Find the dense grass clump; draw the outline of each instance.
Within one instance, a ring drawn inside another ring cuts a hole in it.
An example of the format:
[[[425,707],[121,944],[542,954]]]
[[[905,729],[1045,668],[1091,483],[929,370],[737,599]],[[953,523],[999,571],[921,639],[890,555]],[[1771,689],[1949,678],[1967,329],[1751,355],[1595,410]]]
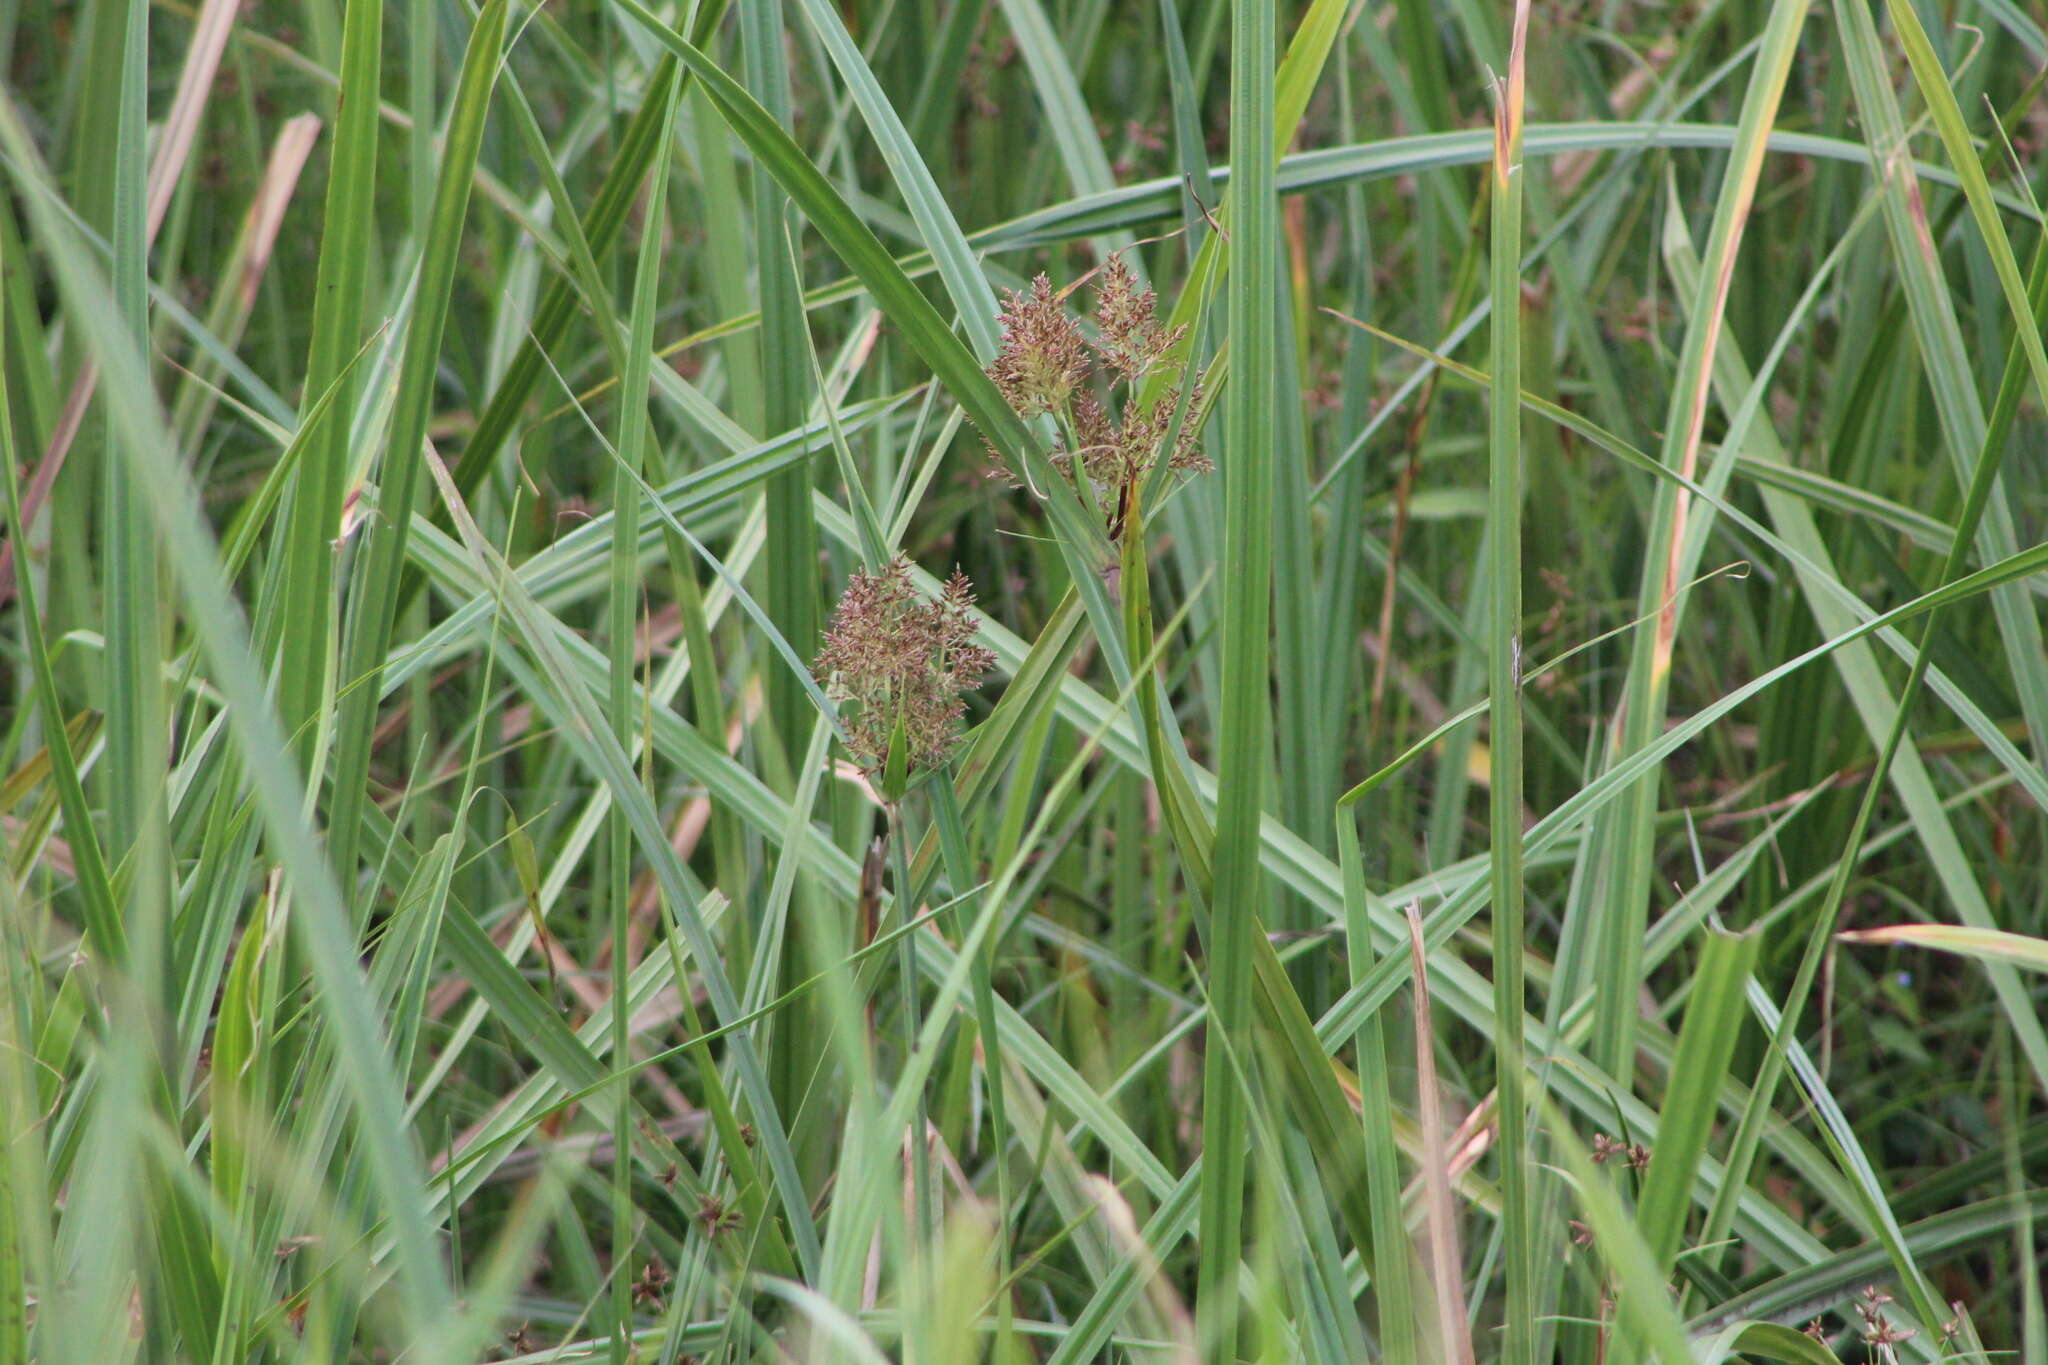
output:
[[[1510,4],[1408,0],[615,0],[567,7],[520,0],[26,0],[0,8],[0,1135],[0,1362],[962,1361],[2048,1362],[2048,648],[2048,257],[2042,15],[2012,0]]]

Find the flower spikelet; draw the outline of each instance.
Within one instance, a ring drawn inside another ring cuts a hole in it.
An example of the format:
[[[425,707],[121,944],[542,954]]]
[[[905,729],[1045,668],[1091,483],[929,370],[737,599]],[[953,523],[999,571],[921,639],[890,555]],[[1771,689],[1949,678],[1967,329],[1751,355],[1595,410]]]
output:
[[[1160,461],[1179,477],[1206,472],[1213,467],[1198,448],[1203,411],[1203,384],[1175,354],[1186,335],[1186,327],[1164,328],[1158,321],[1154,291],[1141,288],[1123,256],[1113,255],[1102,265],[1096,290],[1093,339],[1084,337],[1044,274],[1038,275],[1027,292],[1009,292],[1003,311],[1001,348],[988,372],[1015,412],[1027,419],[1051,414],[1060,433],[1049,458],[1055,472],[1077,482],[1084,479],[1101,494],[1111,540],[1119,537],[1127,500]],[[1022,481],[990,445],[991,474],[1019,487]],[[1163,373],[1170,381],[1150,404],[1139,398],[1147,376]]]
[[[1198,376],[1190,388],[1183,422],[1176,436],[1169,460],[1170,469],[1185,476],[1210,472],[1215,467],[1200,449],[1201,412],[1205,396],[1202,382]],[[1176,391],[1164,400],[1169,412],[1178,400]]]
[[[1027,419],[1043,413],[1060,411],[1085,377],[1088,364],[1085,341],[1077,324],[1066,315],[1045,274],[1040,273],[1027,292],[1009,291],[1000,320],[1002,337],[996,359],[987,372],[1014,410]]]
[[[869,772],[880,771],[887,763],[892,732],[901,724],[907,766],[927,770],[944,763],[958,740],[958,722],[965,710],[961,695],[976,687],[995,661],[993,653],[973,642],[972,585],[957,569],[934,599],[921,599],[911,581],[909,564],[900,556],[877,573],[853,572],[839,603],[813,670],[840,707],[851,751]]]
[[[1147,409],[1132,399],[1125,408],[1121,422],[1111,419],[1100,402],[1085,394],[1076,399],[1073,424],[1085,472],[1098,487],[1116,489],[1141,482],[1163,450],[1179,401],[1179,388],[1170,389]],[[1198,383],[1182,424],[1165,456],[1175,473],[1190,474],[1205,472],[1212,466],[1199,450],[1199,416],[1200,388]]]
[[[1169,392],[1147,412],[1133,399],[1127,403],[1117,435],[1115,455],[1102,482],[1114,488],[1138,483],[1152,465],[1161,441],[1171,421],[1174,396]]]
[[[1098,484],[1109,484],[1117,462],[1122,440],[1120,430],[1099,398],[1091,391],[1084,390],[1077,395],[1073,407],[1073,430],[1078,452],[1061,452],[1055,463],[1064,472],[1070,472],[1073,453],[1078,453],[1082,470]]]
[[[1096,318],[1098,337],[1095,348],[1104,363],[1128,381],[1136,381],[1150,371],[1183,337],[1186,328],[1162,329],[1156,319],[1156,299],[1153,289],[1141,289],[1121,255],[1111,255],[1103,269],[1102,281],[1097,290]]]

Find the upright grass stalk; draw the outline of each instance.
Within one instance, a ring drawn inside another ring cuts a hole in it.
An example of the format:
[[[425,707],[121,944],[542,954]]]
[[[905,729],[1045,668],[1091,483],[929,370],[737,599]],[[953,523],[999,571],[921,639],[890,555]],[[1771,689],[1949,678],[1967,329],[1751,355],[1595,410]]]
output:
[[[929,1301],[938,1197],[932,1182],[928,1109],[923,1087],[918,1085],[902,1142],[907,1171],[905,1258],[904,1275],[910,1293],[919,1300]],[[910,841],[901,800],[885,803],[884,812],[892,897],[897,909],[897,928],[907,928],[917,919],[917,901],[909,869],[907,846]],[[902,933],[897,944],[898,995],[906,1063],[922,1028],[918,958],[919,929]],[[895,1146],[898,1134],[889,1131],[882,1135],[886,1145]],[[933,779],[933,785],[946,785],[950,779],[943,771]]]
[[[152,1243],[159,1254],[185,1243],[185,1206],[143,1170],[147,1138],[156,1123],[176,1112],[167,1050],[159,1053],[151,1026],[176,997],[172,935],[175,889],[169,795],[171,709],[162,665],[165,646],[160,584],[161,542],[148,505],[155,493],[135,461],[115,453],[140,435],[125,428],[117,408],[135,395],[107,393],[101,405],[102,450],[107,457],[101,480],[107,651],[105,689],[109,826],[129,953],[98,987],[105,1019],[97,1053],[97,1088],[109,1112],[78,1150],[73,1197],[81,1205],[78,1223],[67,1222],[57,1247],[72,1276],[95,1279],[74,1306],[87,1330],[101,1335],[101,1350],[113,1353],[118,1334],[101,1316],[118,1311],[130,1283],[140,1283]],[[111,284],[123,343],[145,358],[150,348],[148,185],[146,181],[149,9],[141,0],[106,7],[123,23],[116,138],[107,171],[112,177]],[[194,1283],[210,1266],[173,1255],[170,1279],[186,1302],[217,1298]],[[204,1315],[188,1314],[182,1325],[198,1351],[211,1347]],[[68,743],[59,717],[51,716],[51,743]],[[145,1323],[144,1340],[159,1339],[169,1328]],[[116,1244],[103,1250],[90,1245],[95,1232]]]
[[[350,0],[345,11],[338,109],[329,164],[301,419],[346,370],[361,343],[368,266],[374,254],[378,120],[383,0]],[[334,631],[335,539],[339,536],[351,456],[354,382],[345,382],[335,400],[336,411],[321,425],[290,492],[281,539],[285,584],[275,621],[265,623],[265,644],[279,647],[278,691],[281,722],[296,736],[296,751],[304,764],[319,748],[318,728],[306,723],[320,714],[322,697],[330,685],[330,649]],[[336,854],[352,857],[354,833],[337,831]]]
[[[1004,1080],[1005,1056],[996,1016],[993,978],[1000,941],[991,935],[972,974],[974,1017],[988,1097],[998,1220],[994,1251],[997,1283],[1006,1286],[1011,1273],[1010,1196],[1012,1183],[1008,1157],[1010,1130]],[[974,882],[975,869],[951,773],[931,785],[933,812],[946,873],[956,895],[961,897],[955,932],[964,932],[980,911],[980,890],[967,890]],[[998,1364],[1010,1360],[1017,1349],[1011,1294],[999,1290],[995,1306],[996,1326],[992,1354]]]
[[[634,275],[629,337],[625,347],[612,495],[614,517],[607,614],[610,660],[609,710],[614,734],[621,748],[630,752],[641,721],[635,677],[638,613],[642,594],[637,536],[640,478],[650,440],[648,398],[669,170],[673,160],[665,134],[654,158]],[[611,815],[608,857],[611,956],[612,1062],[622,1088],[615,1108],[612,1207],[612,1354],[615,1365],[624,1365],[631,1350],[633,1250],[636,1241],[629,1152],[635,1136],[626,1078],[632,1068],[630,986],[632,829],[623,812],[615,807]],[[671,73],[663,88],[649,93],[663,111],[658,127],[664,131],[673,126],[680,86],[680,73]]]
[[[1220,745],[1213,889],[1207,944],[1211,1035],[1204,1058],[1201,1248],[1197,1290],[1198,1338],[1208,1359],[1229,1363],[1237,1358],[1248,1081],[1238,1076],[1232,1053],[1249,1069],[1253,949],[1261,928],[1260,834],[1270,727],[1269,623],[1271,610],[1273,469],[1271,441],[1276,408],[1276,295],[1281,286],[1274,160],[1276,17],[1272,0],[1232,0],[1230,161],[1233,171],[1228,312],[1232,368],[1226,393],[1222,477],[1226,511],[1224,557],[1231,570],[1224,585]]]
[[[86,940],[95,956],[117,969],[125,965],[128,956],[126,931],[104,848],[93,829],[89,800],[62,720],[63,708],[39,611],[38,591],[33,574],[23,573],[17,583],[24,621],[23,635],[34,704],[44,715],[48,733],[45,743],[53,783],[70,837],[75,875],[83,901],[82,914]],[[4,381],[0,381],[0,485],[5,491],[4,519],[9,541],[26,545],[26,525],[18,481],[10,396]],[[4,345],[7,318],[0,312],[0,345]],[[26,695],[20,699],[24,713],[28,710]]]
[[[396,614],[400,572],[405,563],[423,447],[438,378],[441,347],[467,209],[492,89],[500,68],[508,0],[490,0],[473,27],[456,89],[431,222],[422,248],[388,444],[379,471],[377,515],[365,526],[361,565],[351,594],[341,676],[345,695],[340,707],[330,834],[337,873],[347,882],[353,875],[384,663]]]
[[[1660,461],[1690,481],[1696,473],[1716,349],[1723,330],[1734,269],[1809,0],[1775,0],[1750,74],[1733,150],[1717,196],[1703,275],[1698,283],[1667,406]],[[1653,826],[1660,785],[1653,779],[1638,786],[1602,826],[1606,844],[1591,916],[1568,933],[1559,950],[1561,987],[1568,1000],[1590,985],[1595,991],[1594,1058],[1625,1085],[1632,1074],[1642,945],[1652,882]],[[1638,614],[1657,613],[1654,626],[1638,633],[1621,714],[1616,721],[1616,758],[1642,749],[1664,726],[1677,633],[1682,612],[1689,543],[1690,490],[1667,482],[1656,491],[1637,607]]]
[[[131,927],[152,931],[151,949],[161,949],[153,922],[168,892],[168,813],[164,790],[166,724],[156,538],[146,505],[150,495],[123,464],[110,462],[102,481],[102,531],[105,546],[107,767],[105,776],[111,850],[116,866],[127,862]],[[123,22],[117,133],[103,173],[111,177],[113,294],[123,323],[146,355],[148,330],[144,163],[145,159],[148,7],[138,0],[107,7],[107,16]],[[108,453],[124,437],[110,408],[102,407],[102,432]]]
[[[1421,1183],[1428,1239],[1430,1279],[1429,1293],[1435,1317],[1431,1356],[1452,1365],[1474,1365],[1475,1350],[1467,1318],[1466,1297],[1454,1199],[1449,1172],[1451,1146],[1443,1129],[1442,1096],[1436,1064],[1436,1038],[1428,984],[1427,954],[1421,915],[1412,901],[1405,908],[1415,1013],[1414,1044],[1419,1111]]]
[[[1422,1359],[1417,1331],[1412,1257],[1403,1205],[1385,1029],[1378,1012],[1363,1020],[1356,1032],[1356,1055],[1367,1158],[1366,1178],[1372,1218],[1372,1256],[1379,1341],[1388,1365],[1416,1365]],[[1361,980],[1376,958],[1371,939],[1371,915],[1356,813],[1340,804],[1335,814],[1338,856],[1343,882],[1347,958],[1353,984]]]
[[[1534,1284],[1541,1268],[1529,1202],[1530,1159],[1524,1093],[1524,888],[1522,660],[1522,599],[1521,298],[1522,140],[1529,0],[1517,0],[1506,77],[1497,87],[1496,133],[1491,192],[1491,335],[1495,386],[1489,390],[1489,503],[1491,624],[1488,636],[1489,732],[1492,759],[1489,786],[1490,876],[1492,881],[1495,1076],[1500,1144],[1501,1226],[1506,1283],[1502,1347],[1504,1365],[1533,1365],[1536,1324]],[[1421,1103],[1434,1106],[1438,1097],[1424,1093]],[[1422,970],[1417,919],[1417,970]]]
[[[765,167],[754,170],[754,224],[761,317],[762,436],[789,429],[801,424],[807,404],[809,341],[795,259],[785,220],[790,197]],[[818,536],[811,508],[809,464],[798,464],[770,479],[766,491],[769,549],[766,559],[764,603],[772,620],[799,656],[809,658],[815,646],[819,620]],[[748,88],[769,116],[786,127],[791,121],[790,79],[785,55],[782,0],[750,0],[740,8],[744,67]],[[764,680],[778,741],[788,750],[807,732],[810,703],[796,679],[785,670],[770,667]]]

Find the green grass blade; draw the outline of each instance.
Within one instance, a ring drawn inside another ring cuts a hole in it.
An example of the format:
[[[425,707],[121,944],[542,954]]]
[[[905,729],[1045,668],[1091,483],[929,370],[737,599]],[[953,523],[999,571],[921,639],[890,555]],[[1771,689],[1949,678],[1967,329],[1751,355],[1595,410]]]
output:
[[[1913,9],[1897,0],[1888,0],[1888,11],[1953,166],[1992,262],[2016,327],[2015,337],[2027,362],[2038,395],[2048,403],[2048,359],[2038,327],[2029,325],[2035,311],[1992,195],[1991,187],[1966,125],[1954,91]]]
[[[312,405],[335,387],[341,413],[350,414],[357,383],[348,378],[363,341],[366,280],[373,251],[378,138],[377,97],[380,82],[383,3],[379,0],[351,0],[344,13],[341,83],[324,206],[311,339],[306,365],[302,426],[309,424]],[[278,691],[281,720],[296,739],[301,763],[310,762],[319,736],[305,724],[319,714],[329,682],[329,655],[336,611],[333,542],[339,533],[351,457],[351,422],[337,419],[322,426],[307,453],[304,468],[292,486],[281,543],[285,580],[276,621],[264,624],[279,642]]]
[[[1499,1119],[1503,1258],[1506,1274],[1502,1359],[1510,1365],[1531,1365],[1535,1358],[1535,1284],[1545,1270],[1530,1205],[1532,1162],[1522,1090],[1524,1069],[1524,958],[1522,537],[1521,366],[1522,129],[1525,98],[1529,3],[1518,0],[1506,78],[1497,90],[1496,145],[1491,184],[1491,282],[1493,370],[1506,390],[1494,389],[1489,404],[1489,542],[1491,625],[1488,636],[1489,731],[1492,771],[1489,786],[1490,872],[1493,890],[1496,1085]]]
[[[1218,805],[1208,955],[1211,1036],[1204,1069],[1201,1249],[1196,1306],[1201,1347],[1212,1359],[1236,1359],[1248,1093],[1227,1059],[1233,1049],[1246,1056],[1252,1010],[1252,961],[1262,902],[1258,848],[1270,730],[1269,623],[1271,618],[1273,473],[1268,433],[1275,418],[1275,312],[1280,279],[1277,197],[1273,181],[1276,15],[1268,0],[1235,0],[1232,9],[1231,84],[1231,163],[1237,170],[1232,188],[1228,325],[1233,369],[1226,393],[1221,477],[1227,510],[1224,553],[1234,571],[1225,580]]]
[[[1402,1210],[1398,1147],[1392,1124],[1393,1110],[1385,1029],[1379,1014],[1374,1012],[1358,1026],[1356,1042],[1362,1121],[1366,1142],[1366,1178],[1372,1218],[1371,1244],[1379,1338],[1390,1365],[1411,1365],[1420,1360],[1411,1247]],[[1371,939],[1371,915],[1356,816],[1341,808],[1336,813],[1339,862],[1343,880],[1347,958],[1353,986],[1360,982],[1376,956]]]
[[[1696,470],[1714,365],[1737,259],[1807,8],[1800,0],[1774,2],[1745,93],[1733,153],[1721,186],[1667,410],[1660,462],[1692,478]],[[1627,1075],[1634,1027],[1643,921],[1649,898],[1652,820],[1660,792],[1654,781],[1637,790],[1608,826],[1612,847],[1598,918],[1560,948],[1566,1000],[1590,985],[1597,988],[1596,1056],[1613,1074]],[[1646,744],[1664,722],[1679,618],[1685,604],[1675,590],[1690,574],[1687,547],[1700,543],[1688,525],[1690,495],[1665,483],[1656,492],[1637,613],[1660,612],[1656,625],[1637,636],[1617,749],[1623,754]]]
[[[1742,995],[1762,941],[1756,936],[1708,932],[1692,986],[1659,1121],[1658,1137],[1635,1217],[1662,1273],[1669,1273],[1679,1253],[1696,1182],[1697,1167],[1713,1129],[1717,1096],[1730,1064],[1746,1012]]]
[[[52,781],[57,791],[83,902],[87,936],[100,957],[117,968],[128,960],[127,939],[105,852],[94,828],[92,812],[64,724],[64,714],[42,624],[34,574],[23,574],[17,584],[23,621],[22,628],[35,704],[44,717]],[[17,545],[28,544],[23,518],[7,385],[0,379],[0,460],[5,466],[7,539]]]
[[[633,283],[631,312],[625,345],[612,494],[614,517],[607,618],[610,676],[608,703],[613,733],[622,749],[630,747],[639,722],[634,678],[641,596],[637,527],[641,471],[646,464],[649,439],[648,402],[655,312],[670,165],[665,149],[654,160]],[[614,1075],[623,1077],[631,1068],[630,968],[632,903],[631,829],[622,812],[614,807],[608,851],[613,1028],[611,1061]],[[616,1365],[625,1365],[631,1351],[632,1267],[636,1236],[631,1165],[623,1156],[633,1142],[633,1127],[622,1094],[612,1131],[616,1151],[611,1206],[612,1357]],[[678,72],[657,95],[664,112],[659,125],[666,130],[674,121],[680,81]]]
[[[367,524],[359,556],[362,565],[351,594],[340,676],[346,689],[338,722],[332,808],[334,865],[345,877],[352,874],[380,691],[378,682],[396,616],[399,575],[405,563],[422,450],[425,440],[471,183],[498,71],[507,12],[506,0],[493,0],[481,13],[471,34],[454,97],[429,232],[423,243],[389,440],[380,468],[377,516]]]
[[[800,0],[804,13],[827,50],[867,124],[930,253],[974,354],[984,364],[993,360],[999,340],[996,299],[931,172],[835,9],[824,0]],[[954,8],[967,13],[974,7],[964,2]]]
[[[806,411],[808,335],[795,252],[786,219],[789,196],[766,167],[757,164],[754,174],[754,223],[761,324],[762,415],[764,432],[782,431],[800,424]],[[811,511],[812,472],[802,464],[773,476],[765,489],[770,545],[766,561],[763,600],[773,623],[800,656],[807,658],[815,651],[820,619],[817,530]],[[779,126],[790,122],[790,83],[785,56],[781,0],[763,0],[741,6],[741,26],[746,78],[765,115]],[[781,744],[794,746],[809,729],[810,705],[796,679],[780,670],[770,670],[767,682],[770,709]]]

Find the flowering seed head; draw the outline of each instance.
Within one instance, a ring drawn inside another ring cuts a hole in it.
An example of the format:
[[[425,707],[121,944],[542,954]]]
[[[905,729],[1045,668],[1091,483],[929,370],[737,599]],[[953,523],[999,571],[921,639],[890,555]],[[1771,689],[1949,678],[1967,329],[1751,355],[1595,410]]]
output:
[[[744,1217],[740,1210],[729,1207],[721,1196],[708,1192],[699,1194],[698,1220],[707,1236],[716,1237],[723,1233],[743,1227]]]
[[[642,1274],[632,1285],[632,1297],[634,1302],[659,1307],[663,1293],[669,1283],[670,1277],[665,1267],[658,1258],[653,1258],[644,1266]]]
[[[892,735],[900,724],[908,767],[928,770],[944,763],[957,741],[963,693],[973,689],[995,661],[991,652],[973,642],[972,584],[957,570],[935,599],[921,599],[912,584],[908,562],[900,556],[876,574],[855,571],[840,601],[813,669],[834,701],[840,704],[851,751],[869,772],[879,772],[887,764]]]
[[[1186,328],[1162,329],[1157,322],[1155,294],[1150,288],[1141,289],[1120,254],[1111,256],[1103,268],[1102,281],[1097,290],[1097,352],[1104,363],[1130,382],[1142,378],[1182,339]]]
[[[1212,467],[1199,450],[1199,383],[1179,432],[1174,437],[1170,451],[1164,448],[1179,399],[1179,387],[1171,388],[1147,410],[1133,399],[1125,406],[1121,422],[1112,419],[1102,404],[1091,393],[1077,395],[1073,412],[1074,428],[1084,471],[1101,488],[1120,488],[1140,482],[1163,452],[1174,472],[1185,474],[1204,473]]]
[[[1066,315],[1045,274],[1039,274],[1027,292],[1009,292],[1000,321],[1002,336],[998,354],[987,372],[1011,406],[1024,418],[1061,410],[1087,373],[1086,345],[1078,325]]]
[[[1085,391],[1076,397],[1073,412],[1073,428],[1081,467],[1099,486],[1113,486],[1120,481],[1123,462],[1124,434],[1094,393]],[[1062,469],[1072,456],[1063,453]]]
[[[1182,425],[1176,436],[1169,460],[1170,469],[1185,476],[1210,472],[1215,467],[1200,449],[1201,412],[1205,396],[1202,380],[1198,376],[1192,384]],[[1177,400],[1176,390],[1166,400],[1169,412]]]
[[[1174,473],[1187,477],[1214,468],[1199,448],[1203,390],[1199,375],[1189,385],[1182,424],[1174,429],[1174,414],[1182,409],[1183,384],[1175,381],[1147,407],[1136,395],[1144,376],[1175,363],[1169,359],[1187,330],[1159,326],[1154,292],[1140,287],[1122,256],[1111,256],[1103,267],[1096,295],[1096,339],[1088,342],[1065,312],[1047,277],[1040,273],[1027,293],[1009,293],[1002,315],[1002,348],[988,372],[1017,414],[1027,419],[1048,413],[1065,418],[1066,441],[1049,458],[1056,471],[1071,479],[1087,478],[1098,491],[1115,494],[1106,505],[1119,510],[1131,492],[1161,459]],[[1021,481],[990,445],[991,473],[1017,487]],[[1111,539],[1119,535],[1123,512],[1109,509]],[[1115,394],[1121,385],[1122,398],[1108,403],[1098,387]]]

